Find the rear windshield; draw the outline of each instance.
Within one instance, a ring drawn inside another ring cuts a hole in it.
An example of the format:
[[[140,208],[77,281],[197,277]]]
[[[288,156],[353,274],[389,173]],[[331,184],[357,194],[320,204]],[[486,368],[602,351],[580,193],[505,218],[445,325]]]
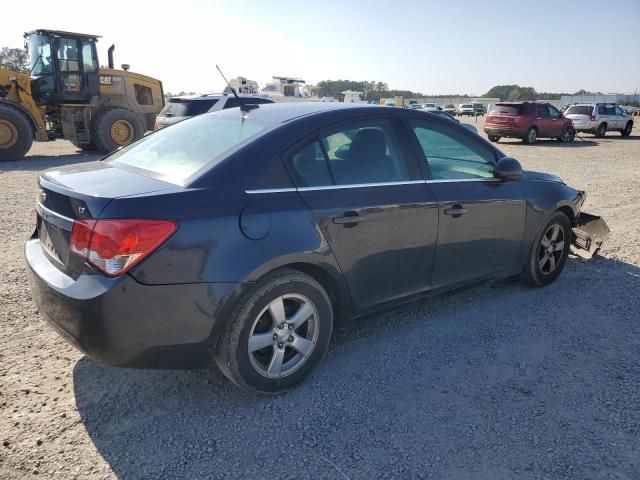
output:
[[[492,109],[491,113],[499,113],[514,114],[514,115],[526,113],[527,109],[526,105],[502,105],[498,104]]]
[[[169,99],[167,104],[163,112],[164,115],[181,117],[186,116],[195,116],[207,112],[211,107],[217,103],[218,99],[179,99]]]
[[[471,104],[463,104],[461,108],[473,108]]]
[[[250,117],[243,120],[240,111],[231,111],[204,115],[189,119],[159,130],[111,155],[105,161],[117,166],[128,167],[140,173],[181,185],[191,176],[205,167],[212,167],[225,158],[225,154],[245,144],[265,131],[267,125]]]
[[[593,110],[593,106],[578,106],[574,105],[574,106],[569,107],[565,113],[565,115],[571,114],[590,115],[592,114]]]

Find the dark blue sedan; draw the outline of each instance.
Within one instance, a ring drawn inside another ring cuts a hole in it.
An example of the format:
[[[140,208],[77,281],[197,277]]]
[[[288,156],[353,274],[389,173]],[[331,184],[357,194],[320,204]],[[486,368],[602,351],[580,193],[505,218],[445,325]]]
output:
[[[575,230],[585,221],[580,211],[585,196],[552,175],[523,171],[518,163],[475,134],[447,119],[421,111],[329,103],[266,104],[248,113],[232,109],[193,118],[147,136],[99,161],[45,171],[39,178],[38,226],[25,248],[31,288],[40,312],[62,336],[93,359],[113,365],[138,367],[197,368],[215,364],[238,386],[262,392],[275,392],[292,387],[307,376],[326,352],[333,329],[345,320],[424,296],[484,280],[518,275],[537,287],[551,283],[563,270]],[[600,243],[586,234],[579,246],[594,253]]]

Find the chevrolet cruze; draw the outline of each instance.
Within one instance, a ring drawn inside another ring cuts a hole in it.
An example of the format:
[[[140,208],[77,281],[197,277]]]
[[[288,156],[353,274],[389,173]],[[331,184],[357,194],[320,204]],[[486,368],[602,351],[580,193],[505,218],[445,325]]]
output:
[[[240,387],[261,392],[277,392],[291,387],[307,377],[326,351],[333,331],[342,322],[393,305],[476,282],[517,275],[536,286],[551,284],[564,267],[585,196],[551,174],[523,172],[518,162],[455,122],[422,111],[320,102],[264,105],[247,112],[237,108],[199,116],[158,131],[98,161],[48,170],[39,175],[37,226],[25,249],[32,295],[43,317],[67,340],[95,360],[122,367],[197,368],[215,365]]]

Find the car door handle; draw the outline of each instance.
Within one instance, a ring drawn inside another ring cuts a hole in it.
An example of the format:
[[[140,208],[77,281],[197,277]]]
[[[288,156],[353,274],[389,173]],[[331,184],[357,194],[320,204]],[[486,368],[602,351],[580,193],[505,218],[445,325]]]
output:
[[[462,205],[456,204],[458,205],[454,205],[450,208],[445,210],[444,211],[445,214],[453,216],[455,218],[467,213],[467,209],[463,208]]]
[[[340,224],[344,225],[355,224],[364,221],[366,218],[353,211],[348,211],[343,214],[343,216],[333,217],[332,222],[335,224]]]

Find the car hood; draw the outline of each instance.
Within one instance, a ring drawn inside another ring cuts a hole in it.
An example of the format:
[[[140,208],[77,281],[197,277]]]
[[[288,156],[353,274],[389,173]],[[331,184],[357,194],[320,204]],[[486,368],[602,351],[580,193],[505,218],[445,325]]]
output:
[[[543,181],[559,183],[565,183],[559,176],[547,173],[542,172],[528,171],[523,171],[523,178],[526,180],[539,181]]]

